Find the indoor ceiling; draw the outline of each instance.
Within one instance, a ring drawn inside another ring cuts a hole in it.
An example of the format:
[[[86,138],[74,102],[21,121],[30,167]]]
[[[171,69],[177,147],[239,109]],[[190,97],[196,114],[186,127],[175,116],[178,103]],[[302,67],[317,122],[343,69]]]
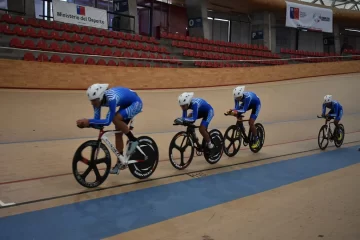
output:
[[[322,5],[336,8],[343,9],[351,10],[360,11],[360,0],[300,0],[298,1],[304,2]]]

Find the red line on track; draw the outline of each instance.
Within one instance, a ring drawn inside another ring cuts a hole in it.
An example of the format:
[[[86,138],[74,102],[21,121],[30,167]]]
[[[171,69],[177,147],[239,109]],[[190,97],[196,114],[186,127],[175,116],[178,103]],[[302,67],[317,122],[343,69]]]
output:
[[[70,175],[74,174],[72,173],[62,173],[64,174],[59,174],[47,176],[40,177],[34,178],[24,179],[12,181],[5,182],[1,182],[0,185],[3,185],[16,183],[32,181],[44,179],[58,177]],[[313,138],[311,138],[299,140],[288,142],[279,143],[268,145],[264,145],[264,147],[268,147],[282,145],[299,142],[302,142],[317,139],[317,137]],[[359,131],[355,131],[346,133],[347,134],[357,133],[360,132],[360,129]],[[169,159],[162,159],[164,160],[159,160],[159,162],[169,161],[167,160]],[[248,150],[249,150],[249,148],[246,148],[241,151]],[[103,170],[102,168],[101,170]]]

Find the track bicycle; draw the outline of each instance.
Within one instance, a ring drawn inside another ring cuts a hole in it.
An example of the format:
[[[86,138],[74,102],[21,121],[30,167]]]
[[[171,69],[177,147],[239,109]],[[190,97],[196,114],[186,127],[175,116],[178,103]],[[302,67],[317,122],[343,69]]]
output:
[[[99,130],[98,140],[90,140],[85,142],[79,146],[74,155],[72,165],[73,174],[78,183],[83,186],[89,188],[93,188],[102,184],[108,177],[111,167],[111,156],[108,147],[112,150],[121,164],[120,170],[124,170],[128,167],[133,176],[139,179],[145,179],[151,176],[156,170],[159,160],[159,156],[158,147],[155,141],[151,138],[147,136],[141,136],[137,138],[139,143],[135,151],[129,156],[120,154],[114,145],[109,140],[107,136],[122,132],[117,130],[112,130],[104,131],[102,127],[92,127]],[[91,147],[91,155],[90,159],[83,157],[82,153],[87,147]],[[96,177],[95,181],[85,181],[91,171],[94,171]],[[78,163],[81,163],[85,165],[86,169],[83,173],[80,173],[78,167]],[[105,171],[103,175],[101,175],[98,166],[100,164],[105,164]],[[133,119],[132,118],[129,123],[131,131],[133,128]],[[104,153],[104,157],[98,158],[101,149]],[[128,149],[129,145],[129,141],[127,141],[125,149]]]
[[[250,128],[249,129],[248,135],[246,135],[245,127],[240,123],[244,122],[248,122],[249,120],[250,119],[245,120],[241,120],[237,119],[237,121],[235,125],[230,125],[225,132],[224,136],[225,142],[224,140],[224,152],[228,157],[232,157],[236,155],[240,149],[242,140],[243,140],[243,145],[246,146],[249,144],[249,147],[252,152],[256,153],[260,151],[264,144],[265,138],[265,130],[262,124],[260,123],[256,123],[255,126],[257,130],[257,134],[260,141],[260,145],[256,148],[252,148],[253,140],[253,135]],[[226,116],[233,116],[230,111],[226,113],[223,114]],[[226,147],[225,140],[230,140],[230,144]],[[231,147],[232,145],[233,147],[233,152],[229,151]],[[239,118],[243,118],[245,116],[241,115],[240,114]],[[237,141],[238,145],[236,146]]]
[[[335,129],[334,132],[331,128],[331,124],[335,126],[335,125],[334,121],[333,123],[334,117],[329,117],[317,116],[317,118],[324,118],[325,120],[325,124],[321,126],[318,136],[318,145],[321,150],[325,150],[327,148],[329,141],[332,142],[334,141],[335,146],[338,148],[343,144],[345,133],[344,126],[341,124],[337,124],[339,125],[338,129],[337,127],[333,128]],[[339,138],[340,135],[340,140]],[[325,141],[326,143],[323,142]]]
[[[212,129],[209,133],[211,140],[214,145],[214,148],[210,150],[207,146],[205,139],[202,140],[202,144],[200,144],[195,132],[195,129],[200,127],[193,124],[194,123],[184,122],[180,123],[175,121],[174,126],[178,125],[182,125],[187,127],[186,131],[181,131],[175,134],[170,143],[169,150],[169,156],[170,162],[174,168],[180,170],[184,170],[189,166],[193,159],[195,150],[197,156],[201,156],[203,154],[206,161],[210,164],[214,164],[218,162],[221,158],[223,154],[223,145],[224,139],[222,133],[216,129]],[[180,154],[180,164],[177,163],[173,155],[173,150],[175,149],[179,150]],[[190,146],[190,155],[188,160],[184,162],[184,151]],[[182,137],[182,140],[180,146],[177,145],[176,140]]]

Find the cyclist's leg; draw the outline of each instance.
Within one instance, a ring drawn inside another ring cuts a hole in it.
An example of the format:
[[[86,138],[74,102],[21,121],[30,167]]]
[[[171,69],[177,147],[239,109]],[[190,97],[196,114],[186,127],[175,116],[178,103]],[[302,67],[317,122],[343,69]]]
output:
[[[116,135],[116,147],[118,151],[122,154],[123,154],[123,149],[124,145],[122,136],[124,132],[126,134],[130,142],[128,151],[127,152],[128,155],[132,154],[136,148],[138,144],[137,140],[133,135],[131,131],[128,126],[129,123],[131,119],[141,112],[142,108],[142,103],[140,100],[139,102],[135,102],[128,107],[123,109],[119,110],[114,118],[113,122],[117,130],[119,130],[123,132],[123,133],[117,134]],[[114,167],[110,172],[112,174],[118,174],[120,169],[119,160],[116,165]]]
[[[259,104],[253,108],[250,116],[249,123],[251,131],[253,135],[253,143],[252,147],[255,148],[260,144],[257,134],[257,130],[255,126],[255,122],[258,116],[261,109],[261,104]]]
[[[130,142],[130,145],[127,153],[130,154],[135,150],[138,143],[137,140],[132,133],[128,126],[129,121],[139,113],[141,112],[142,108],[143,105],[141,101],[137,101],[133,103],[128,107],[120,110],[118,113],[120,117],[115,119],[117,120],[114,123],[128,138]],[[122,142],[122,137],[121,140]]]
[[[210,136],[207,130],[210,123],[214,115],[214,110],[212,109],[208,112],[207,116],[205,116],[201,122],[199,129],[200,132],[203,137],[207,143],[207,147],[208,145],[209,149],[211,149],[215,146],[212,144]]]
[[[334,123],[336,127],[334,130],[333,135],[335,138],[335,130],[338,129],[339,131],[339,123],[341,119],[343,114],[343,110],[341,109],[338,114],[339,115],[335,117],[334,122]],[[338,137],[338,140],[340,140],[342,136],[340,134],[336,137]]]

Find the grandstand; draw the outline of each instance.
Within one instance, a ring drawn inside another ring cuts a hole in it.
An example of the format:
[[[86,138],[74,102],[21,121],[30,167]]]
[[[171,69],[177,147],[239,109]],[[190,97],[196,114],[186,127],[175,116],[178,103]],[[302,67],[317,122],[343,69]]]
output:
[[[29,61],[51,62],[55,63],[139,67],[208,67],[212,68],[266,66],[308,62],[312,63],[351,60],[359,59],[360,50],[352,49],[346,49],[341,53],[337,51],[309,51],[303,50],[298,47],[274,49],[270,50],[268,46],[250,42],[216,40],[176,33],[161,31],[157,37],[124,32],[53,21],[45,16],[41,19],[8,12],[0,16],[0,24],[1,42],[0,57],[5,58]],[[251,42],[258,42],[256,39]]]

